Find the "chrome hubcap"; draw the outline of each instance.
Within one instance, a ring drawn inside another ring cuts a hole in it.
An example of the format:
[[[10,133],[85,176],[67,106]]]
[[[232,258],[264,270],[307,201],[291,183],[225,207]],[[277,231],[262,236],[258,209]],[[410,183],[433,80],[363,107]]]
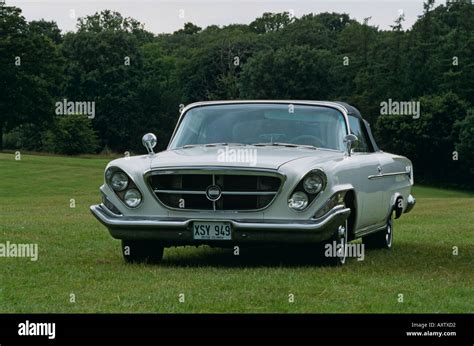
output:
[[[346,254],[347,234],[347,228],[348,227],[340,225],[338,231],[339,243],[338,245],[339,247],[337,251],[337,255],[341,263],[344,264],[346,260]]]
[[[392,243],[392,229],[391,224],[388,224],[386,232],[386,243],[388,247],[391,247]]]

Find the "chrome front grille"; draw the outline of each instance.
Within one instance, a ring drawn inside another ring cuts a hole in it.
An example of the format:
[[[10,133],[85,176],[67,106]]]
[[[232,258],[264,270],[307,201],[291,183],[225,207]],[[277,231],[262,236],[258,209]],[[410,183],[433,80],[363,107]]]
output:
[[[223,210],[248,211],[264,209],[273,201],[279,191],[284,177],[274,172],[261,171],[209,170],[181,170],[157,170],[147,174],[146,179],[151,189],[159,201],[168,208],[183,210]],[[208,194],[210,187],[216,187],[216,190],[220,190],[220,197],[216,200],[209,198]]]

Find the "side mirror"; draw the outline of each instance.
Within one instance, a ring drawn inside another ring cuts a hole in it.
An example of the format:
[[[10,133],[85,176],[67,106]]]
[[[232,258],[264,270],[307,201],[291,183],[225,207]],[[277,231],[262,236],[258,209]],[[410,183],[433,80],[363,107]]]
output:
[[[152,133],[148,133],[144,135],[142,139],[142,143],[145,147],[150,155],[153,154],[154,154],[153,148],[156,146],[157,142],[157,137]]]
[[[351,156],[351,150],[353,146],[358,140],[357,136],[353,134],[349,134],[345,136],[343,141],[346,146],[346,154],[349,156]]]

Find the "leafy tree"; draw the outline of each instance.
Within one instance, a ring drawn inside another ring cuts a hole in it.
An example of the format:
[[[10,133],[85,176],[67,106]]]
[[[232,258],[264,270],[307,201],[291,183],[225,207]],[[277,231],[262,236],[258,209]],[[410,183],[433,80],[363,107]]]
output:
[[[294,17],[290,16],[290,12],[276,13],[272,13],[266,12],[260,17],[255,20],[249,24],[250,29],[256,33],[261,34],[279,31],[286,27],[294,21]]]
[[[43,133],[41,131],[38,126],[30,123],[25,123],[16,127],[8,132],[4,136],[4,148],[16,150],[21,148],[21,149],[29,151],[42,151],[42,137]]]
[[[335,95],[332,97],[345,100],[356,105],[365,117],[371,122],[375,122],[375,116],[378,112],[378,105],[381,100],[385,98],[385,85],[380,85],[385,82],[385,78],[380,78],[380,74],[386,76],[387,71],[379,71],[387,66],[381,57],[385,58],[386,41],[382,35],[377,29],[367,24],[361,24],[352,20],[345,26],[337,37],[335,49],[338,55],[332,72],[337,76],[337,81],[335,84]]]
[[[458,120],[455,124],[455,130],[458,134],[458,139],[455,144],[455,148],[459,153],[459,161],[465,165],[469,173],[474,173],[474,109],[471,108],[464,119]]]
[[[180,82],[183,88],[183,95],[182,102],[186,103],[200,100],[217,99],[236,99],[240,97],[240,91],[238,83],[242,69],[251,55],[261,46],[256,34],[251,32],[246,28],[239,25],[232,25],[221,29],[217,28],[206,29],[200,35],[204,38],[197,38],[199,42],[196,47],[183,54],[178,66]]]
[[[145,116],[141,122],[139,127],[135,127],[132,136],[137,140],[131,143],[131,148],[136,151],[143,150],[140,139],[143,134],[147,132],[152,132],[156,134],[158,140],[157,147],[158,151],[164,149],[168,143],[179,113],[179,106],[182,102],[182,92],[177,73],[178,60],[165,54],[160,44],[154,43],[145,45],[141,48],[144,64],[144,68],[147,72],[140,84],[138,91],[139,102],[142,106],[141,111]]]
[[[43,149],[47,151],[61,154],[74,155],[86,153],[92,153],[96,151],[98,147],[98,140],[96,134],[91,126],[90,120],[84,115],[75,114],[56,118],[52,129],[49,130],[44,133],[43,145]]]
[[[138,93],[139,87],[145,73],[139,45],[142,37],[141,25],[135,20],[124,18],[118,13],[106,11],[79,20],[78,33],[65,35],[62,51],[68,62],[65,73],[65,80],[64,97],[69,100],[95,102],[96,115],[93,121],[93,127],[98,133],[102,145],[117,151],[130,150],[131,145],[138,140],[133,137],[135,127],[140,127],[142,121],[148,116],[140,111],[142,107],[139,101]],[[139,37],[135,36],[138,31]]]
[[[334,58],[329,51],[312,49],[308,46],[288,46],[275,50],[270,50],[261,52],[252,57],[244,66],[241,78],[241,89],[243,98],[268,99],[327,99],[334,87],[334,76],[330,73]]]
[[[295,45],[309,45],[313,48],[322,49],[328,49],[332,48],[337,44],[336,41],[337,33],[344,24],[341,21],[341,26],[336,26],[333,22],[341,19],[342,17],[330,19],[329,14],[312,15],[306,15],[299,19],[296,19],[282,29],[274,39],[275,43],[272,46],[276,48],[290,44]]]
[[[191,35],[199,33],[202,29],[202,28],[192,23],[189,22],[184,24],[184,28],[174,32],[174,34],[180,35],[179,34]]]
[[[27,23],[17,7],[4,7],[0,22],[0,146],[2,135],[7,132],[5,144],[32,150],[47,149],[59,121],[54,118],[54,103],[66,98],[70,101],[95,101],[96,115],[90,124],[99,137],[99,146],[116,151],[143,151],[139,140],[144,132],[157,132],[159,150],[165,147],[176,121],[180,105],[202,100],[256,98],[344,100],[355,105],[374,126],[379,144],[386,150],[406,155],[414,161],[418,179],[432,183],[450,182],[459,186],[474,188],[471,174],[474,164],[472,141],[473,115],[466,110],[474,107],[474,5],[462,1],[436,6],[434,0],[426,0],[423,6],[424,11],[410,30],[403,28],[403,16],[398,17],[390,30],[383,30],[369,24],[369,17],[361,24],[346,14],[330,13],[308,14],[297,19],[288,13],[265,13],[249,24],[213,25],[203,28],[189,22],[173,33],[154,35],[146,30],[139,21],[108,10],[78,19],[77,32],[61,34],[55,22],[40,20]],[[380,103],[389,99],[400,102],[421,101],[421,118],[416,120],[408,116],[380,116]],[[459,152],[459,161],[452,160],[455,149]],[[15,65],[18,56],[22,64]]]
[[[61,43],[62,39],[61,32],[56,23],[52,21],[38,20],[40,21],[33,21],[29,22],[29,32],[35,34],[42,36],[48,37],[55,44]]]
[[[331,31],[337,32],[341,32],[348,24],[355,22],[355,21],[350,19],[349,15],[345,14],[333,13],[324,12],[315,16],[323,25]],[[302,17],[302,19],[309,16],[310,17],[314,15],[310,14]]]
[[[410,115],[383,115],[378,118],[376,125],[376,134],[379,146],[384,150],[408,156],[414,163],[415,168],[422,168],[417,171],[418,180],[442,182],[454,179],[459,168],[459,163],[452,159],[456,141],[459,137],[454,124],[465,117],[467,104],[453,93],[447,93],[442,95],[421,97],[420,101],[420,119],[415,119]]]
[[[28,123],[39,127],[51,120],[53,116],[53,108],[55,96],[58,92],[58,88],[62,63],[57,47],[50,37],[38,32],[35,25],[30,28],[18,8],[5,6],[0,17],[0,149],[2,149],[3,141],[3,133],[20,125]]]

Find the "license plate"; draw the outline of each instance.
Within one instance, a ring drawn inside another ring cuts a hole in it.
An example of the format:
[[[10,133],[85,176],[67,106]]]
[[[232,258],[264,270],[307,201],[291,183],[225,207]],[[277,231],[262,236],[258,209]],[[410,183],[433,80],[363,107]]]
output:
[[[232,240],[231,232],[232,234],[231,228],[231,224],[224,222],[193,222],[193,238],[196,240]]]

